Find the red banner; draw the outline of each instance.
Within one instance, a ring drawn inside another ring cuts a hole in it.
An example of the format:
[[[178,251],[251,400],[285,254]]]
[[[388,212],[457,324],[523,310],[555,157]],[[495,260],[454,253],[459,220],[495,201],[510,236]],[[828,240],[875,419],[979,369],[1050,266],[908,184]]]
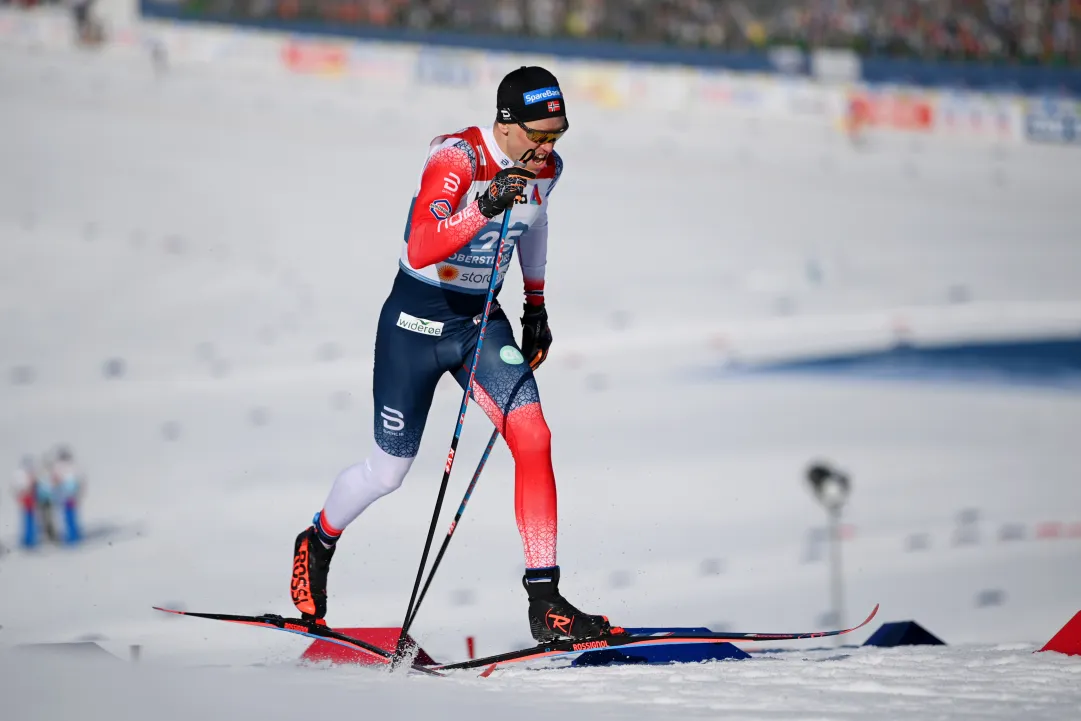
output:
[[[889,92],[864,92],[850,92],[848,101],[849,115],[853,122],[865,126],[904,131],[928,131],[933,128],[935,117],[932,103],[928,98],[918,95]]]
[[[343,46],[320,43],[313,43],[290,41],[282,45],[281,58],[287,68],[295,72],[309,74],[341,74],[347,71],[349,60],[349,51]]]

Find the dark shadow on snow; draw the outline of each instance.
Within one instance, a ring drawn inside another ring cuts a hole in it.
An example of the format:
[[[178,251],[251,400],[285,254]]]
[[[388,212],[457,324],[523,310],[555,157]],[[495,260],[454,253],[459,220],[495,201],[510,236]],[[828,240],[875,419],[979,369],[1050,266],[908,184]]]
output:
[[[887,350],[805,358],[779,362],[707,370],[707,378],[727,377],[745,374],[791,374],[864,379],[1004,385],[1072,390],[1081,390],[1081,338],[1055,338],[1013,341],[926,345],[902,344]]]

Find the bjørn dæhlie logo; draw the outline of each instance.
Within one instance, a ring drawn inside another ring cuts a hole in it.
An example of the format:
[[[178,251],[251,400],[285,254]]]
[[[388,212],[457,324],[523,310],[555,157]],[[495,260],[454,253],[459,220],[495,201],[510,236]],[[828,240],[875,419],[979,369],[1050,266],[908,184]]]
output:
[[[549,87],[523,93],[523,98],[525,105],[531,105],[540,102],[542,102],[561,97],[561,90],[557,87]]]
[[[451,216],[452,212],[452,208],[450,202],[445,199],[437,199],[430,204],[429,210],[437,220],[445,220]]]
[[[405,426],[404,415],[401,411],[385,406],[380,415],[382,416],[384,429],[392,435],[399,435]]]

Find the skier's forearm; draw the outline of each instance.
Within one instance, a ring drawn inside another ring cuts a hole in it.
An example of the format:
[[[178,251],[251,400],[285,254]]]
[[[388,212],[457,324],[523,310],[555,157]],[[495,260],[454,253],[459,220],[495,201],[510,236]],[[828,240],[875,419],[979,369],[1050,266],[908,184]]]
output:
[[[519,260],[524,282],[525,299],[528,304],[536,306],[543,305],[547,252],[548,231],[547,212],[542,212],[528,232],[519,240]]]
[[[524,279],[525,302],[531,305],[539,306],[544,304],[544,278],[527,278]]]

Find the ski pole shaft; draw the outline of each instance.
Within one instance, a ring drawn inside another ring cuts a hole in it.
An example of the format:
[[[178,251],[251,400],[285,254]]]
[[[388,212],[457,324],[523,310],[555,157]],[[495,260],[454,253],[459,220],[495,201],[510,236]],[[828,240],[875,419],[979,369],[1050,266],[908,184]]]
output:
[[[464,424],[469,399],[471,395],[483,343],[497,284],[500,264],[505,247],[511,212],[509,207],[504,213],[500,233],[499,243],[494,257],[484,310],[480,322],[477,342],[454,433],[448,455],[430,526],[413,588],[395,653],[395,665],[399,664],[406,651],[406,637],[414,615],[414,608],[447,487],[452,469],[457,448]]]
[[[425,582],[414,607],[410,625],[415,618],[421,604],[424,599],[459,522],[464,514],[467,505],[474,491],[480,476],[493,449],[500,432],[499,428],[495,428],[483,453],[470,483],[467,488],[455,517],[451,524],[441,547],[434,560]],[[535,369],[537,365],[531,364],[531,368]]]
[[[433,562],[426,580],[413,608],[412,616],[409,620],[410,626],[415,618],[424,599],[454,533],[480,477],[482,471],[499,435],[499,430],[495,429],[492,434],[469,484],[457,512],[450,526],[442,545]]]

